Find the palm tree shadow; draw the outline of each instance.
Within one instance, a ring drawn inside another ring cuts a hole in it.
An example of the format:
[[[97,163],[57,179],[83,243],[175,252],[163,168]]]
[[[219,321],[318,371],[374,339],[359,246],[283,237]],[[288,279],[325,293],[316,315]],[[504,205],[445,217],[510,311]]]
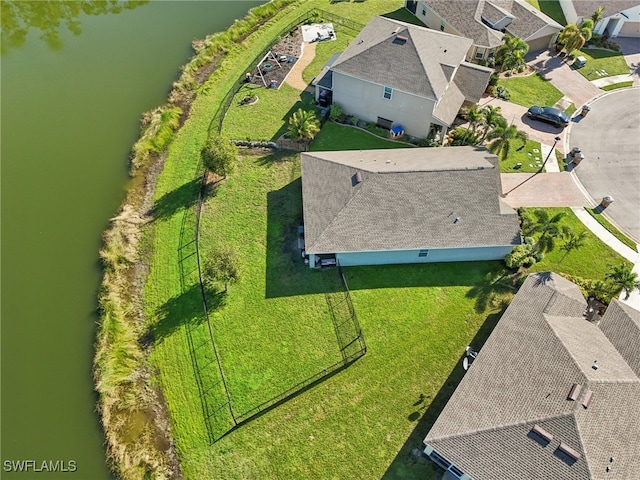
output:
[[[503,309],[508,301],[508,295],[517,292],[517,284],[521,279],[518,273],[512,273],[508,271],[497,272],[493,271],[488,273],[483,280],[483,281],[473,286],[466,294],[466,298],[475,298],[475,303],[474,308],[477,313],[483,313],[490,309],[498,308]]]

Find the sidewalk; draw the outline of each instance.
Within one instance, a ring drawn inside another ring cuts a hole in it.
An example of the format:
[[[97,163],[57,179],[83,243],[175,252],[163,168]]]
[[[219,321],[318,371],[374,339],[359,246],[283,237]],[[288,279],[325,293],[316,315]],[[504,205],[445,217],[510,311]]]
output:
[[[621,75],[612,76],[596,79],[591,81],[592,84],[599,88],[606,86],[624,82],[634,82],[634,76],[630,74],[625,74]]]

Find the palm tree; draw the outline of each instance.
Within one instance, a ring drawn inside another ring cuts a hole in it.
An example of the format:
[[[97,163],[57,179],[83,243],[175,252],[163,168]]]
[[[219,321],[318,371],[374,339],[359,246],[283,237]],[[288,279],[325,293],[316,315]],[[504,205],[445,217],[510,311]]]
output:
[[[506,34],[503,38],[503,44],[496,53],[496,63],[501,64],[501,71],[514,70],[526,64],[524,57],[527,53],[529,49],[529,45],[522,39],[518,37],[514,37]]]
[[[502,160],[506,159],[510,150],[510,145],[512,140],[519,140],[525,145],[528,139],[528,135],[524,132],[519,130],[513,124],[507,127],[505,123],[498,126],[487,135],[487,138],[491,141],[488,146],[493,153],[500,156]]]
[[[475,133],[478,126],[484,120],[484,116],[478,108],[477,104],[475,104],[467,111],[467,119],[469,123],[472,133]]]
[[[591,16],[590,18],[595,26],[603,17],[603,13],[604,9],[601,5],[596,10]]]
[[[624,263],[619,265],[614,265],[610,266],[610,271],[605,276],[615,290],[617,292],[624,291],[626,295],[624,300],[628,299],[633,290],[640,288],[640,282],[636,273],[632,272],[631,267],[627,266]]]
[[[484,142],[485,139],[490,130],[495,128],[499,126],[506,127],[506,120],[500,112],[500,107],[496,107],[488,105],[481,110],[484,119],[483,124],[484,128],[483,130],[483,134],[481,138],[481,142]]]
[[[533,246],[533,252],[547,252],[553,250],[556,238],[569,235],[569,229],[560,225],[560,221],[566,216],[566,212],[561,211],[552,216],[548,210],[539,208],[533,211],[533,218],[529,217],[525,217],[523,228],[523,232],[524,236],[530,236],[539,232],[540,235]]]
[[[560,260],[557,265],[560,265],[562,262],[568,255],[572,251],[577,250],[584,246],[584,240],[587,235],[587,231],[582,231],[579,235],[572,232],[568,232],[564,239],[564,243],[560,247],[560,249],[566,251]]]
[[[558,38],[559,43],[563,44],[563,49],[568,56],[572,51],[581,49],[586,42],[590,40],[592,36],[593,23],[592,19],[588,19],[583,21],[579,28],[575,23],[568,24],[561,32]]]
[[[320,129],[320,124],[314,112],[310,110],[304,110],[300,107],[289,119],[289,125],[288,129],[290,137],[294,140],[303,141],[307,142],[312,140]]]

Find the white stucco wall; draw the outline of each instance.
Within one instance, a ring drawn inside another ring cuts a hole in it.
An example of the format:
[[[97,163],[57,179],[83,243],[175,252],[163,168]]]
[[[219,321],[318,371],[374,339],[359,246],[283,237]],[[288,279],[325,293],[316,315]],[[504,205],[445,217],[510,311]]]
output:
[[[421,138],[426,137],[429,133],[435,101],[394,89],[390,100],[383,97],[384,86],[368,82],[334,71],[333,76],[333,102],[341,105],[346,114],[353,115],[368,122],[377,122],[378,117],[385,118],[403,126],[406,134]]]
[[[341,266],[373,265],[396,264],[419,263],[429,263],[463,261],[501,260],[512,250],[514,246],[495,246],[491,247],[450,248],[434,249],[429,249],[427,257],[419,257],[420,250],[373,251],[371,252],[358,252],[336,253],[336,257]]]

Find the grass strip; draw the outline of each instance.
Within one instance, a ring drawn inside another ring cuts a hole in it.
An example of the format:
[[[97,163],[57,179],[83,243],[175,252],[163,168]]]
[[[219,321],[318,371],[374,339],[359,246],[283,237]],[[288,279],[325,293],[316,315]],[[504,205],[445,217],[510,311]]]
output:
[[[607,85],[600,87],[602,90],[609,91],[617,89],[624,88],[632,87],[634,83],[633,81],[625,81],[627,82],[622,82],[609,85]]]
[[[601,212],[594,208],[585,208],[591,216],[595,219],[608,231],[624,244],[629,247],[635,251],[637,250],[637,246],[636,242],[631,239],[624,234],[619,230],[610,222],[606,218]]]

